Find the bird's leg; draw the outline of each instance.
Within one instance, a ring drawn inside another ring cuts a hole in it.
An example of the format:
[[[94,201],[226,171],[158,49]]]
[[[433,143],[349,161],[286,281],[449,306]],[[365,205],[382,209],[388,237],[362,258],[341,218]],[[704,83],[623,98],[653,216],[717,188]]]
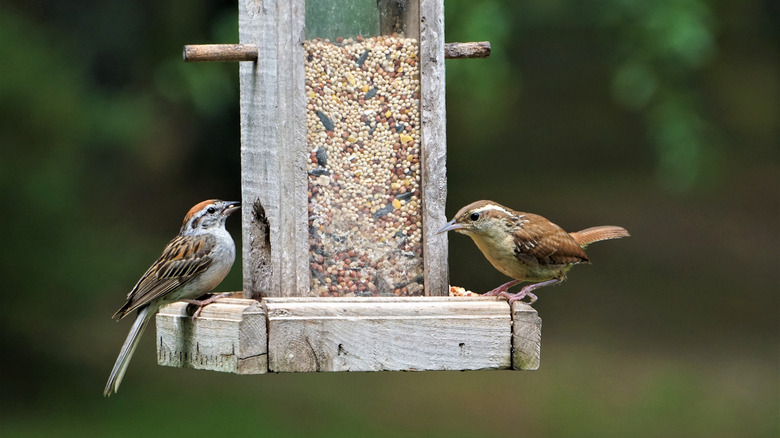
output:
[[[525,296],[529,296],[531,298],[528,304],[532,304],[537,300],[537,296],[531,292],[542,287],[551,285],[556,284],[563,280],[559,278],[554,279],[532,284],[524,287],[518,293],[514,294],[510,294],[505,291],[500,293],[499,296],[508,298],[510,306],[514,301],[522,300]]]
[[[221,298],[229,297],[232,293],[221,293],[217,294],[212,294],[209,298],[202,300],[180,300],[187,303],[198,307],[196,311],[193,313],[192,318],[193,320],[198,318],[204,307],[215,302]]]
[[[513,280],[511,281],[506,283],[494,289],[483,294],[483,296],[496,296],[506,292],[509,288],[521,282],[521,280]]]

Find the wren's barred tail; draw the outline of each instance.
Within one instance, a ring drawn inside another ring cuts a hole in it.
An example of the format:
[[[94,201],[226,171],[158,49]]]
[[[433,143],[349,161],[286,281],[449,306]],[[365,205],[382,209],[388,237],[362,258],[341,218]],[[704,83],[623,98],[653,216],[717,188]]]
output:
[[[630,236],[627,230],[618,226],[595,226],[576,232],[570,233],[571,237],[583,248],[592,243],[600,241],[621,238]]]

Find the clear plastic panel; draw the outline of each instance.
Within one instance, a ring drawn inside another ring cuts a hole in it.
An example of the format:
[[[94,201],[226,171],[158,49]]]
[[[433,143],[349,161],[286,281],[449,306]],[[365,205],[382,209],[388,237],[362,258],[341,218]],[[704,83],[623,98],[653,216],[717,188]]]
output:
[[[418,26],[417,4],[402,1],[350,0],[318,1],[307,1],[305,56],[309,197],[309,222],[311,253],[311,290],[314,295],[339,296],[423,295],[422,236],[420,186],[420,98]]]

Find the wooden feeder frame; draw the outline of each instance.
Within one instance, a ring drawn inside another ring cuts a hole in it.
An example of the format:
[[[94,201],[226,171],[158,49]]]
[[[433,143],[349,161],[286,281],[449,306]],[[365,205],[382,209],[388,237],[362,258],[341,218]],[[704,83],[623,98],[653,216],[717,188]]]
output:
[[[156,317],[158,364],[244,374],[283,372],[411,370],[538,369],[540,358],[541,320],[533,307],[518,301],[511,305],[492,297],[449,297],[447,244],[446,235],[433,235],[446,220],[446,136],[444,59],[488,57],[491,48],[489,42],[444,44],[444,0],[419,0],[421,152],[421,185],[425,297],[327,298],[308,297],[310,285],[309,253],[304,74],[304,0],[239,1],[239,44],[185,45],[183,56],[187,62],[240,61],[240,81],[243,249],[243,292],[205,307],[198,319],[191,320],[184,302],[163,307]]]

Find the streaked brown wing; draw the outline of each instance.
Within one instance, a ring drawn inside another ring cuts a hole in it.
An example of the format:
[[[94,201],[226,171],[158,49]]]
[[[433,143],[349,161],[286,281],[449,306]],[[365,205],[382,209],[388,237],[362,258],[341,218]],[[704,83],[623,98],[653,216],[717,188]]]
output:
[[[167,245],[161,256],[146,272],[128,295],[126,304],[114,314],[114,319],[120,319],[140,307],[144,306],[189,282],[192,278],[206,270],[212,264],[213,260],[209,255],[216,244],[216,239],[209,235],[190,237],[177,236]]]
[[[516,230],[514,234],[515,242],[515,256],[528,264],[551,265],[558,265],[579,263],[588,261],[587,255],[572,237],[565,231],[556,225],[551,223],[541,216],[525,213],[526,217],[531,220],[524,223],[523,227]]]

